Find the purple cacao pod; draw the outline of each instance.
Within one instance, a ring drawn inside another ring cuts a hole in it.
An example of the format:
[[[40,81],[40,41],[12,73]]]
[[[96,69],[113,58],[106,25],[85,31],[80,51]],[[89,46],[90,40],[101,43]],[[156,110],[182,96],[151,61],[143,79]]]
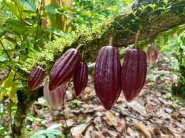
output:
[[[121,70],[120,57],[117,48],[112,46],[104,46],[99,50],[98,55],[96,59],[96,61],[94,73],[94,85],[95,91],[101,102],[106,110],[110,110],[118,98],[120,94],[121,90]]]
[[[137,96],[143,87],[145,82],[147,69],[146,54],[145,52],[139,49],[131,49],[126,52],[126,55],[124,61],[122,65],[122,69],[121,80],[122,80],[121,85],[124,95],[127,101],[130,102]]]
[[[72,49],[67,50],[56,62],[53,66],[50,72],[49,89],[50,90],[52,91],[62,84],[63,84],[70,80],[74,74],[76,70],[76,68],[77,68],[80,61],[80,56],[79,52],[75,49],[72,48]]]
[[[86,88],[88,80],[88,68],[87,63],[83,62],[80,62],[74,75],[74,80],[73,80],[75,92],[76,96],[79,96],[82,91]]]
[[[45,74],[44,69],[42,67],[38,66],[36,66],[32,71],[29,76],[28,81],[28,85],[31,91],[32,91],[38,88],[43,81]]]
[[[65,86],[63,84],[58,87],[53,91],[51,91],[49,90],[49,86],[47,83],[44,87],[43,91],[45,100],[46,100],[48,104],[52,109],[57,110],[58,108],[62,106],[64,100],[65,92]]]
[[[158,57],[158,51],[157,47],[156,47],[152,45],[150,45],[147,49],[146,56],[147,54],[147,62],[150,64],[154,64],[156,61]]]

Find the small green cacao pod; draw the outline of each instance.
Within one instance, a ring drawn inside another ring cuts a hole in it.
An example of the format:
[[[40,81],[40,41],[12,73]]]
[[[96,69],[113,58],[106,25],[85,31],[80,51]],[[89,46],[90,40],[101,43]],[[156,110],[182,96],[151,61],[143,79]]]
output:
[[[124,95],[127,101],[130,102],[137,96],[143,87],[145,82],[147,70],[146,53],[143,51],[137,48],[138,49],[131,49],[126,52],[126,55],[124,61],[122,65],[122,69],[121,80],[122,80],[121,84]]]
[[[43,81],[45,74],[44,69],[42,67],[38,66],[36,66],[32,71],[29,76],[28,81],[28,85],[31,91],[32,91],[38,88]]]
[[[76,96],[79,96],[82,91],[86,88],[88,80],[88,67],[87,63],[83,62],[80,62],[74,75],[73,84],[74,82],[74,88]]]
[[[110,110],[111,109],[118,98],[120,94],[121,90],[121,70],[120,57],[117,48],[112,46],[104,46],[99,50],[98,55],[96,59],[94,74],[94,85],[95,91],[101,102],[106,110]]]
[[[49,85],[49,90],[53,91],[55,89],[62,84],[64,84],[71,79],[75,72],[78,65],[80,61],[80,56],[79,52],[75,49],[71,48],[72,49],[67,50],[56,62],[53,66],[50,72]]]
[[[156,61],[158,57],[158,51],[157,47],[156,47],[152,45],[150,45],[147,49],[146,56],[147,54],[147,62],[150,64],[154,64]]]
[[[44,87],[43,91],[45,100],[46,100],[48,104],[52,109],[56,110],[62,106],[65,96],[65,90],[66,92],[65,87],[63,84],[57,87],[54,91],[50,91],[49,89],[49,85],[47,83]]]

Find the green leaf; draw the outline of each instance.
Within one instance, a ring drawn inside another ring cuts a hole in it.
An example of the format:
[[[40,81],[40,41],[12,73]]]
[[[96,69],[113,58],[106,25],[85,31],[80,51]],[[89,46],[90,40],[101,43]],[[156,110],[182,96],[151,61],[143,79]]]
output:
[[[13,82],[14,72],[13,71],[9,71],[11,72],[9,73],[8,78],[5,79],[1,86],[6,89],[7,88],[12,86]]]
[[[4,128],[0,129],[0,135],[4,134],[4,133],[7,129],[7,127],[2,127]]]
[[[6,31],[2,30],[0,30],[0,39],[5,33],[6,35]]]
[[[48,129],[44,130],[40,130],[29,138],[38,138],[38,135],[40,137],[42,135],[46,134],[46,135],[50,134],[55,135],[62,135],[62,132],[60,130],[52,129]]]
[[[54,29],[56,26],[56,15],[55,17],[56,13],[56,9],[52,4],[48,4],[50,5],[45,6],[45,10],[46,10],[50,20],[51,20],[51,24]]]
[[[6,36],[5,39],[11,42],[16,45],[17,44],[16,40],[8,36]]]
[[[184,50],[185,50],[185,46],[183,45],[179,46]]]
[[[3,100],[4,93],[2,91],[0,94],[0,101]]]
[[[8,78],[6,78],[4,82],[2,84],[2,88],[6,89],[7,91],[7,93],[9,97],[12,101],[16,102],[16,100],[17,100],[15,96],[16,96],[16,90],[17,92],[16,84],[13,80],[14,76],[14,71],[10,71],[9,76],[8,74]]]
[[[46,133],[50,134],[48,133],[52,134],[57,135],[62,135],[62,132],[60,130],[52,129],[48,129],[47,128]]]
[[[5,15],[4,11],[0,11],[0,29],[5,22],[6,20],[6,13]]]
[[[36,3],[35,5],[35,0],[18,0],[20,3],[21,4],[30,10],[36,12],[37,10]]]
[[[149,4],[148,6],[152,8],[154,10],[156,6],[156,4]]]
[[[19,83],[17,85],[16,83],[16,88],[20,88],[18,89],[24,88],[23,84]]]
[[[5,112],[0,112],[0,116],[2,116],[6,114]]]
[[[54,14],[52,15],[56,14],[57,10],[56,10],[55,6],[54,6],[51,4],[48,5],[44,7],[48,14]]]
[[[122,0],[122,2],[124,5],[125,6],[126,6],[132,3],[134,1],[132,0]]]
[[[67,12],[78,12],[76,10],[69,7],[60,7],[62,8],[57,8],[57,13],[62,13],[66,11]]]
[[[5,92],[7,92],[7,90],[3,88],[0,88],[0,102],[2,100]]]
[[[58,31],[55,29],[50,29],[52,28],[48,29],[50,28],[44,28],[46,29],[42,29],[48,32],[52,33],[58,36],[62,36],[62,34]]]
[[[63,125],[61,124],[55,124],[53,125],[46,129],[54,129],[59,127]]]
[[[19,16],[19,12],[17,8],[14,3],[10,2],[6,2],[6,4],[5,5],[9,12],[13,13],[12,14],[17,16],[18,17]]]
[[[17,19],[13,19],[9,18],[10,19],[7,19],[6,23],[7,23],[11,26],[11,30],[10,30],[13,34],[18,33],[16,34],[22,35],[26,32],[27,28],[26,30],[26,24],[22,23],[21,21]],[[9,31],[8,29],[7,31]]]
[[[6,56],[4,55],[0,55],[0,62],[6,61]]]
[[[4,92],[2,93],[7,92],[7,90],[3,88],[0,88],[0,93],[1,93]]]
[[[91,14],[91,13],[84,10],[81,10],[79,13],[84,16],[90,16]]]
[[[56,138],[55,135],[51,134],[47,134],[47,137],[50,138]]]

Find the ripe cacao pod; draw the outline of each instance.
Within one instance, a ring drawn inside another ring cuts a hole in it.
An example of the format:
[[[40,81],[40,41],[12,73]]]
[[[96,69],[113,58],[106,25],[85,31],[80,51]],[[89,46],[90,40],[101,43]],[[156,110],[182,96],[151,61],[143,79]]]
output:
[[[158,57],[158,50],[155,46],[151,45],[147,48],[146,56],[147,54],[147,62],[150,64],[154,64],[156,61]]]
[[[36,66],[32,71],[29,76],[28,81],[28,85],[31,91],[32,91],[38,88],[43,81],[45,74],[44,69],[42,67],[38,66]]]
[[[143,87],[145,82],[147,69],[146,54],[145,52],[139,49],[131,49],[126,52],[126,55],[123,63],[122,66],[121,81],[122,79],[121,85],[124,95],[127,101],[130,102],[137,96]]]
[[[95,91],[101,102],[106,110],[110,110],[118,98],[120,94],[121,90],[121,70],[120,57],[117,48],[112,46],[104,46],[99,50],[98,55],[96,59],[94,74],[94,85]]]
[[[80,62],[74,75],[74,80],[73,80],[75,92],[76,96],[79,96],[82,91],[84,90],[87,85],[88,79],[88,68],[87,63],[83,62]]]
[[[65,92],[65,86],[63,84],[58,87],[53,91],[51,91],[50,92],[49,87],[47,83],[44,87],[43,91],[44,95],[44,97],[50,107],[52,107],[52,109],[56,110],[60,107],[62,106],[64,100]]]
[[[56,62],[53,66],[50,72],[49,89],[50,90],[52,91],[62,84],[63,84],[70,80],[74,74],[78,65],[80,61],[80,56],[79,52],[75,49],[71,48],[72,49],[67,50]]]

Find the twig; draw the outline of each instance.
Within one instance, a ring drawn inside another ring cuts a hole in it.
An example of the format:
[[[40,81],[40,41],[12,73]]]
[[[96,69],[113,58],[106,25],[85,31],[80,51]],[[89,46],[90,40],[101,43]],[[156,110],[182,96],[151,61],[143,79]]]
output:
[[[0,40],[0,43],[2,46],[6,54],[11,62],[12,62],[11,57],[9,55],[2,42]]]
[[[89,127],[90,127],[93,122],[93,119],[97,116],[94,116],[88,123],[86,126],[86,127],[82,133],[84,136],[86,132]]]
[[[37,44],[38,30],[40,25],[41,26],[41,15],[40,14],[39,8],[37,9],[37,14],[38,14],[38,23],[37,23],[37,27],[36,27],[36,35],[35,36],[34,48],[36,48],[36,44]],[[42,5],[42,2],[39,4]],[[38,6],[39,7],[39,6]]]
[[[144,122],[145,123],[147,122],[143,120],[129,115],[128,114],[124,114],[121,110],[114,106],[112,109],[114,111],[120,113],[120,115],[124,116],[125,117],[135,118],[134,119]]]

